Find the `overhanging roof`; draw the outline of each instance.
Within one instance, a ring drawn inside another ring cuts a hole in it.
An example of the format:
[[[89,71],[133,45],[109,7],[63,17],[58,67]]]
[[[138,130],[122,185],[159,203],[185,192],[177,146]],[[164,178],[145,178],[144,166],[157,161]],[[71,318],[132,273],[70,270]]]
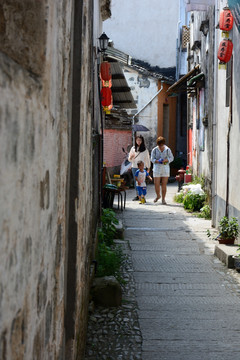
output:
[[[193,90],[195,90],[195,86],[189,81],[194,77],[200,73],[200,67],[201,66],[197,65],[195,67],[171,86],[168,88],[167,92],[169,95],[174,94],[176,94],[184,92],[190,92]]]
[[[112,80],[112,87],[113,105],[115,109],[136,109],[136,105],[129,86],[124,75],[121,65],[116,59],[114,59],[109,56],[107,56],[107,60],[110,64],[111,66]]]

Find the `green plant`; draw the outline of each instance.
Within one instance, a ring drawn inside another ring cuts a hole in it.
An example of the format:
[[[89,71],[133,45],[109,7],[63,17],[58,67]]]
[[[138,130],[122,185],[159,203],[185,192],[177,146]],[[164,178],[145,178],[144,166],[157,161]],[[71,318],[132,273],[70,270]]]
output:
[[[215,232],[214,230],[212,234],[209,229],[206,230],[207,236],[210,240],[218,240],[218,236],[220,236],[216,234],[216,230]]]
[[[193,179],[190,183],[190,184],[194,184],[197,185],[195,184],[200,184],[202,189],[204,189],[205,185],[205,179],[203,175],[200,177],[194,175],[193,178]]]
[[[199,217],[207,219],[211,219],[211,210],[208,204],[204,205],[200,210],[200,214],[197,216]]]
[[[97,277],[108,276],[112,275],[116,277],[119,282],[124,283],[123,279],[121,278],[120,269],[125,257],[120,246],[116,246],[114,243],[114,238],[117,232],[115,225],[119,223],[113,210],[108,208],[106,209],[102,209],[101,223],[101,227],[98,228],[98,245],[96,258],[97,260]]]
[[[105,208],[107,209],[102,209],[103,213],[101,217],[101,221],[102,225],[98,230],[98,238],[100,242],[104,242],[108,245],[112,245],[114,237],[117,231],[115,225],[117,225],[118,221],[116,217],[115,212],[111,209]]]
[[[184,196],[183,192],[178,192],[180,193],[175,194],[174,199],[175,202],[179,203],[183,203],[184,197]]]
[[[239,232],[239,226],[237,218],[233,217],[229,219],[227,219],[229,218],[225,216],[221,218],[219,224],[220,237],[223,239],[235,238],[238,236]]]
[[[187,209],[191,211],[201,211],[199,210],[203,207],[205,199],[206,199],[206,194],[201,195],[188,192],[184,197],[183,204],[185,209]]]
[[[123,262],[125,257],[120,246],[112,246],[114,247],[107,246],[104,242],[98,244],[97,263],[98,263],[96,276],[98,277],[114,275],[118,281],[122,282],[122,280],[120,272],[120,268]]]
[[[239,258],[240,258],[240,244],[237,249],[237,251],[239,254],[235,256]]]
[[[211,233],[209,229],[206,230],[208,238],[211,238]]]

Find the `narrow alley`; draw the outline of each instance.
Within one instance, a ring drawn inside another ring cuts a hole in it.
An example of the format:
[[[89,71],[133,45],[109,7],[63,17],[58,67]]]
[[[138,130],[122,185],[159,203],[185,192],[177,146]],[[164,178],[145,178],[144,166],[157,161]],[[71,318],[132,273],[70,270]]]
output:
[[[240,0],[61,0],[57,1],[1,0],[0,8],[0,235],[0,360],[212,360],[229,360],[240,355],[240,314],[240,273],[223,264],[226,259],[234,266],[240,246],[240,192],[238,188],[240,128]],[[204,220],[186,212],[180,204],[173,202],[178,186],[185,184],[198,185],[192,193],[178,195],[191,210],[199,210],[211,220]],[[151,174],[146,205],[133,201],[136,173],[141,193],[145,193],[143,168]],[[169,177],[167,204],[162,204],[154,190],[162,182],[162,198]],[[107,282],[100,289],[112,289],[110,295],[94,297],[98,281]],[[230,246],[220,245],[206,234],[208,229],[219,235],[219,242],[232,241],[234,255]],[[122,193],[127,207],[119,210]]]
[[[229,360],[238,355],[240,350],[239,335],[239,326],[240,316],[237,311],[240,304],[240,275],[234,270],[230,270],[213,255],[216,241],[207,239],[206,230],[211,228],[211,221],[198,218],[186,212],[183,207],[173,201],[173,197],[177,190],[176,184],[168,184],[167,205],[162,205],[160,201],[154,205],[154,189],[153,185],[148,186],[147,204],[143,205],[131,200],[134,195],[134,190],[127,191],[127,198],[126,209],[118,215],[122,219],[125,229],[125,241],[129,242],[133,269],[133,274],[135,290],[135,298],[139,324],[142,339],[141,360],[215,360]],[[95,359],[139,359],[138,350],[134,345],[130,335],[129,342],[131,349],[131,356],[125,346],[118,346],[117,352],[112,346],[110,353],[102,357],[97,357],[95,352]],[[106,326],[101,339],[103,344],[107,342],[114,345],[113,334],[108,333]],[[115,333],[116,337],[120,338],[125,335],[123,328],[121,333]],[[126,314],[130,315],[131,306]],[[110,321],[114,323],[114,314]],[[135,316],[135,310],[131,314]]]

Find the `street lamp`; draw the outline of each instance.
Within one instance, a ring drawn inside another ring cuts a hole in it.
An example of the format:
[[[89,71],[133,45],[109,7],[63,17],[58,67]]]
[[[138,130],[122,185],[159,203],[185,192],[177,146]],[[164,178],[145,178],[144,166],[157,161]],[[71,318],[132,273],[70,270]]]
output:
[[[105,53],[105,50],[106,52],[108,46],[108,42],[109,38],[108,37],[105,33],[104,31],[101,36],[97,39],[99,39],[100,50],[99,48],[100,52]]]

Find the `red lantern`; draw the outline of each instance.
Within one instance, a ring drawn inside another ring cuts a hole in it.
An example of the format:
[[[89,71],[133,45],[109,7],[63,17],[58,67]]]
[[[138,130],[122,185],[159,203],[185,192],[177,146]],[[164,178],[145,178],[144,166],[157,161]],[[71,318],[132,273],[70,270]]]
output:
[[[101,63],[100,70],[100,75],[102,80],[105,81],[110,81],[112,77],[111,76],[111,67],[109,62],[105,61]]]
[[[111,104],[111,105],[107,107],[103,107],[103,111],[104,110],[106,114],[110,114],[111,112],[109,111],[113,108],[113,104]]]
[[[219,26],[220,30],[226,31],[230,31],[232,29],[233,25],[233,16],[229,8],[227,7],[226,7],[221,11],[220,16]]]
[[[102,85],[103,87],[107,87],[111,88],[112,86],[112,80],[106,81],[102,80]]]
[[[218,53],[218,60],[219,58],[220,62],[225,63],[229,62],[231,58],[233,49],[233,45],[232,41],[228,39],[224,39],[220,44],[219,46]]]
[[[101,91],[101,103],[103,107],[107,107],[112,105],[112,93],[111,89],[107,87],[103,87]]]

